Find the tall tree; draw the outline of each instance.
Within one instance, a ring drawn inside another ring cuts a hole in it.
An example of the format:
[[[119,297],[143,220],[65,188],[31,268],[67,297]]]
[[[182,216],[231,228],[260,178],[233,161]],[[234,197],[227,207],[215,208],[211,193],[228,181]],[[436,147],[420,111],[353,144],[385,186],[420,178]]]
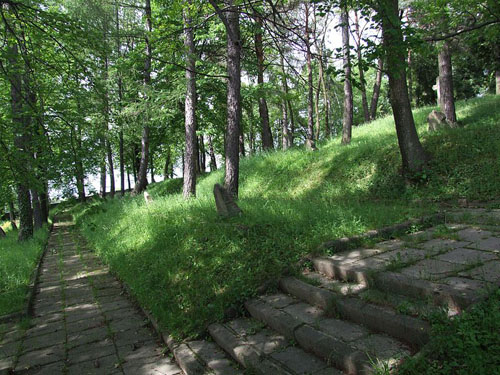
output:
[[[257,62],[257,66],[259,90],[259,111],[261,123],[261,130],[262,146],[264,150],[273,149],[273,140],[269,122],[269,114],[267,101],[263,92],[264,78],[264,58],[263,37],[262,18],[255,12],[254,16],[255,26],[254,39]]]
[[[152,49],[150,41],[152,30],[152,21],[151,0],[145,0],[145,7],[146,29],[145,41],[146,49],[143,77],[144,83],[144,92],[146,108],[145,115],[145,124],[142,129],[141,146],[141,154],[138,174],[136,184],[134,188],[134,194],[140,193],[146,189],[147,183],[147,176],[149,157],[150,129],[149,120],[150,122],[151,80],[152,54]]]
[[[387,73],[389,78],[390,100],[395,122],[404,173],[413,174],[422,170],[427,161],[427,156],[420,142],[414,121],[408,94],[406,75],[406,66],[405,62],[407,54],[401,27],[401,21],[399,17],[398,0],[379,0],[377,11],[382,23],[384,49],[387,60]]]
[[[194,39],[194,30],[192,26],[191,10],[192,1],[187,0],[184,12],[184,40],[186,51],[186,80],[187,90],[185,100],[185,154],[183,191],[183,195],[185,199],[189,198],[196,195],[196,154],[195,150],[197,146],[196,133],[196,102],[197,98],[195,69],[196,59],[196,55]]]
[[[451,57],[450,42],[447,40],[443,42],[438,54],[439,76],[439,91],[440,105],[441,109],[444,113],[449,124],[453,126],[457,121],[455,108],[455,104],[453,86],[452,66]]]
[[[343,119],[342,144],[347,144],[351,143],[353,118],[353,97],[351,77],[350,43],[349,40],[349,22],[347,1],[343,0],[341,4],[341,26],[342,34],[343,56],[344,82],[344,96]]]
[[[234,198],[238,198],[239,178],[239,141],[241,114],[241,98],[240,94],[241,84],[241,43],[239,21],[239,9],[235,0],[228,0],[224,2],[225,9],[221,10],[215,0],[209,0],[225,27],[227,36],[227,70],[228,76],[227,99],[227,122],[225,142],[225,188]]]

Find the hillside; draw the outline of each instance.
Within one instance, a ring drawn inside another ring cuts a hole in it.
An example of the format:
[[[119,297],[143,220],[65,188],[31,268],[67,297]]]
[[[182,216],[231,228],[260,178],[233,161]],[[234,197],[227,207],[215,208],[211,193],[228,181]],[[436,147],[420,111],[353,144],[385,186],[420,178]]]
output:
[[[155,202],[147,206],[142,197],[99,201],[73,207],[72,211],[84,235],[101,258],[128,284],[139,301],[150,309],[164,327],[177,336],[194,336],[203,331],[208,323],[220,319],[229,307],[240,309],[241,302],[257,292],[259,287],[270,280],[275,281],[305,254],[314,251],[324,241],[343,236],[348,236],[436,211],[443,205],[456,204],[458,199],[492,201],[498,198],[500,187],[500,96],[476,99],[458,103],[457,114],[462,127],[427,133],[426,117],[432,108],[422,108],[413,112],[424,147],[433,157],[428,169],[417,178],[417,183],[409,186],[400,175],[401,164],[392,117],[387,117],[354,129],[352,145],[342,147],[338,138],[319,144],[319,152],[308,152],[300,148],[248,157],[241,161],[239,204],[243,211],[243,216],[225,220],[217,217],[212,193],[213,185],[223,180],[223,170],[205,175],[197,185],[197,198],[186,202],[174,191],[180,191],[180,182],[176,180],[155,184],[148,189]]]

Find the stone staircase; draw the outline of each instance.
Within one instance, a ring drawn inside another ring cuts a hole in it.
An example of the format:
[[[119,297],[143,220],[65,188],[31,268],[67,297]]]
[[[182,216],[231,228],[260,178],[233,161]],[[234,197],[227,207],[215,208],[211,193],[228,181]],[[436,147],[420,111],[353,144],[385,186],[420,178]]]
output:
[[[500,226],[491,225],[492,221],[500,218],[500,211],[493,211],[493,218],[485,219],[487,212],[483,210],[480,221],[473,215],[465,221],[481,224],[444,224],[395,240],[383,241],[370,247],[310,258],[310,268],[298,277],[286,277],[280,280],[278,293],[260,296],[244,303],[248,316],[210,325],[208,329],[210,337],[207,341],[215,352],[217,346],[231,357],[223,359],[224,365],[217,369],[200,366],[195,372],[184,369],[186,374],[294,374],[372,374],[392,370],[405,356],[415,354],[429,340],[430,326],[428,319],[433,313],[447,311],[450,316],[456,314],[486,295],[485,290],[500,283]],[[198,344],[187,343],[197,359],[202,356],[193,349]],[[455,214],[452,221],[464,221],[460,214]],[[211,360],[203,359],[205,364]]]

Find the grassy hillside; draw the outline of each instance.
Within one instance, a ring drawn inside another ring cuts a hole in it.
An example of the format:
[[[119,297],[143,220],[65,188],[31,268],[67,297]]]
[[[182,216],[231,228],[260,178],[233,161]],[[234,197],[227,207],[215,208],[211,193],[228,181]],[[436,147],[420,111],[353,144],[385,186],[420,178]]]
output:
[[[429,169],[417,177],[419,184],[409,186],[400,176],[401,163],[392,118],[385,118],[354,129],[352,145],[341,147],[339,138],[320,144],[318,152],[308,152],[300,148],[248,157],[241,161],[240,198],[238,203],[244,212],[242,216],[227,220],[217,217],[212,193],[213,185],[223,180],[223,170],[204,176],[197,185],[198,198],[185,202],[175,191],[180,191],[180,180],[169,181],[151,186],[149,191],[154,199],[153,205],[146,205],[142,196],[74,206],[73,213],[85,236],[98,253],[131,288],[141,303],[148,307],[168,330],[179,336],[191,336],[203,331],[208,323],[221,318],[228,307],[240,308],[240,303],[255,293],[260,285],[269,280],[277,280],[287,268],[324,241],[342,236],[348,236],[435,211],[441,201],[455,202],[459,198],[482,200],[497,199],[500,189],[500,97],[487,97],[458,103],[457,116],[464,127],[427,133],[426,117],[432,108],[423,108],[415,111],[415,118],[424,147],[433,155]]]

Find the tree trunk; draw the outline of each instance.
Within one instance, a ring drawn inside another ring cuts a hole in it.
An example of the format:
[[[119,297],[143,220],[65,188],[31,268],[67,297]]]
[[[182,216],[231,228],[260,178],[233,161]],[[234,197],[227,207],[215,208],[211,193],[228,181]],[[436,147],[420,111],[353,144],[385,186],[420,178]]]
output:
[[[213,145],[212,138],[210,135],[208,138],[209,147],[210,161],[210,171],[215,171],[217,168],[217,164],[214,149]]]
[[[381,84],[383,72],[383,58],[379,57],[378,62],[376,77],[374,85],[373,90],[372,98],[370,108],[370,120],[374,120],[376,116],[379,96],[380,94]]]
[[[146,54],[144,70],[144,83],[146,94],[145,93],[146,107],[147,105],[145,124],[142,131],[141,150],[141,156],[138,179],[134,188],[134,194],[138,194],[145,190],[147,185],[147,176],[149,156],[149,132],[150,134],[149,124],[150,118],[149,113],[150,101],[151,75],[152,53],[150,41],[149,39],[152,31],[152,25],[151,2],[150,0],[145,0],[145,4],[146,24],[147,28],[145,42],[146,40]]]
[[[225,9],[221,10],[218,6],[215,0],[209,0],[211,4],[217,12],[225,26],[227,37],[227,70],[228,76],[227,101],[227,124],[225,142],[225,190],[237,200],[238,195],[239,179],[239,141],[241,114],[241,99],[240,95],[241,79],[241,70],[240,66],[241,54],[241,43],[239,21],[239,11],[235,0],[229,0],[225,2]]]
[[[203,134],[201,134],[198,141],[199,147],[199,153],[200,167],[200,171],[201,173],[205,173],[206,169],[206,156],[204,138]]]
[[[255,133],[254,130],[255,119],[253,109],[253,103],[254,102],[250,101],[250,104],[246,106],[246,110],[248,115],[249,121],[249,152],[253,155],[256,151]]]
[[[109,140],[106,141],[107,152],[107,156],[109,169],[110,187],[110,194],[111,198],[114,198],[115,194],[115,186],[114,173],[114,169],[112,153],[111,144]]]
[[[45,181],[44,185],[44,189],[43,192],[39,193],[39,197],[41,208],[42,219],[43,223],[48,223],[49,213],[49,198],[48,189],[48,185]]]
[[[131,188],[131,183],[130,174],[128,168],[127,169],[127,173],[126,171],[127,175],[128,189],[130,192]]]
[[[311,141],[314,139],[314,134],[313,103],[313,88],[312,65],[312,58],[310,38],[309,17],[309,5],[308,2],[305,6],[305,33],[306,55],[308,78],[308,92],[307,96],[308,100],[308,110],[307,133],[307,139]]]
[[[408,50],[408,56],[407,60],[408,68],[407,67],[408,75],[408,94],[410,103],[412,103],[413,99],[413,84],[412,65],[412,51],[410,50]]]
[[[35,230],[42,228],[43,224],[42,212],[41,211],[41,206],[38,193],[36,190],[32,189],[31,191],[30,189],[31,194],[32,204],[33,209],[34,229]]]
[[[315,92],[315,100],[314,104],[315,114],[316,118],[315,119],[316,125],[316,129],[315,138],[317,142],[319,140],[321,127],[320,123],[319,102],[320,92],[320,88],[319,88],[321,80],[321,72],[318,72],[318,83]]]
[[[267,100],[262,92],[264,81],[264,61],[263,38],[262,19],[257,15],[254,16],[255,24],[255,32],[254,36],[257,61],[258,80],[259,90],[259,111],[261,122],[261,133],[263,150],[273,149],[273,139],[270,127]]]
[[[496,95],[500,95],[500,70],[498,70],[495,72],[496,82]]]
[[[343,118],[343,123],[342,144],[348,144],[351,142],[353,117],[353,96],[351,78],[350,46],[349,41],[349,24],[347,4],[344,0],[342,4],[341,14],[343,54],[344,82],[344,95]]]
[[[163,175],[165,180],[168,179],[171,160],[171,151],[170,147],[168,147],[167,152],[167,154],[164,167]]]
[[[120,178],[120,193],[123,197],[125,193],[125,169],[124,146],[124,138],[122,126],[122,121],[120,117],[121,114],[120,112],[117,119],[119,130],[119,156]],[[119,21],[120,20],[119,13],[119,6],[117,1],[115,1],[116,42],[116,52],[119,58],[121,55],[120,27]],[[123,99],[123,85],[122,78],[120,72],[118,72],[118,108],[121,113],[122,103]]]
[[[8,203],[9,207],[9,218],[11,225],[14,230],[17,230],[17,226],[15,220],[15,210],[13,201],[10,198]]]
[[[194,30],[191,25],[193,21],[189,15],[189,9],[184,9],[184,23],[185,27],[184,34],[184,43],[186,50],[186,69],[185,74],[187,85],[187,90],[185,100],[185,141],[184,168],[183,197],[187,199],[196,195],[196,165],[197,161],[196,152],[197,145],[196,132],[196,110],[197,94],[196,89],[195,58],[196,54],[194,40]],[[191,0],[188,0],[188,4],[191,4]]]
[[[11,101],[12,119],[15,130],[14,146],[18,154],[18,159],[19,165],[23,170],[29,162],[29,130],[25,128],[28,125],[25,120],[23,115],[22,78],[18,68],[19,62],[19,54],[17,45],[15,44],[9,47],[9,66],[13,72],[10,75],[10,87]],[[18,235],[18,240],[21,241],[27,240],[33,236],[33,221],[31,201],[28,185],[25,174],[29,172],[25,170],[23,171],[16,171],[18,208],[19,206],[20,229]]]
[[[155,183],[156,181],[155,182],[154,165],[153,156],[153,152],[151,149],[150,155],[150,159],[149,163],[150,167],[151,183]]]
[[[106,182],[107,178],[106,173],[106,154],[104,153],[102,156],[100,170],[100,194],[102,198],[106,198]],[[101,138],[101,148],[105,153],[106,147],[105,143],[106,143],[104,138]]]
[[[281,107],[282,111],[282,146],[283,150],[287,149],[291,146],[289,129],[288,126],[289,121],[288,118],[287,98],[288,94],[288,88],[285,68],[284,65],[284,59],[282,55],[280,55],[280,62],[282,77],[281,81],[282,85],[283,93],[283,98]]]
[[[366,84],[364,76],[364,63],[362,55],[362,45],[361,47],[362,37],[359,23],[358,12],[356,11],[354,12],[355,18],[355,28],[357,40],[356,43],[357,44],[356,49],[358,61],[358,68],[360,84],[360,88],[362,99],[362,103],[364,118],[365,123],[370,121],[370,114],[368,106],[367,94],[366,89]]]
[[[422,170],[427,161],[427,157],[418,137],[411,109],[409,98],[405,70],[406,51],[398,11],[398,0],[380,0],[381,7],[379,11],[381,12],[384,46],[387,58],[387,72],[389,77],[390,99],[397,132],[399,146],[402,158],[403,173],[411,175]]]
[[[444,113],[449,124],[453,125],[457,123],[454,98],[453,87],[452,67],[450,46],[448,41],[444,41],[438,55],[439,71],[439,86],[441,109]]]
[[[83,164],[82,163],[79,159],[76,163],[76,177],[75,175],[77,188],[78,193],[78,197],[80,202],[85,202],[86,198],[84,180]]]

